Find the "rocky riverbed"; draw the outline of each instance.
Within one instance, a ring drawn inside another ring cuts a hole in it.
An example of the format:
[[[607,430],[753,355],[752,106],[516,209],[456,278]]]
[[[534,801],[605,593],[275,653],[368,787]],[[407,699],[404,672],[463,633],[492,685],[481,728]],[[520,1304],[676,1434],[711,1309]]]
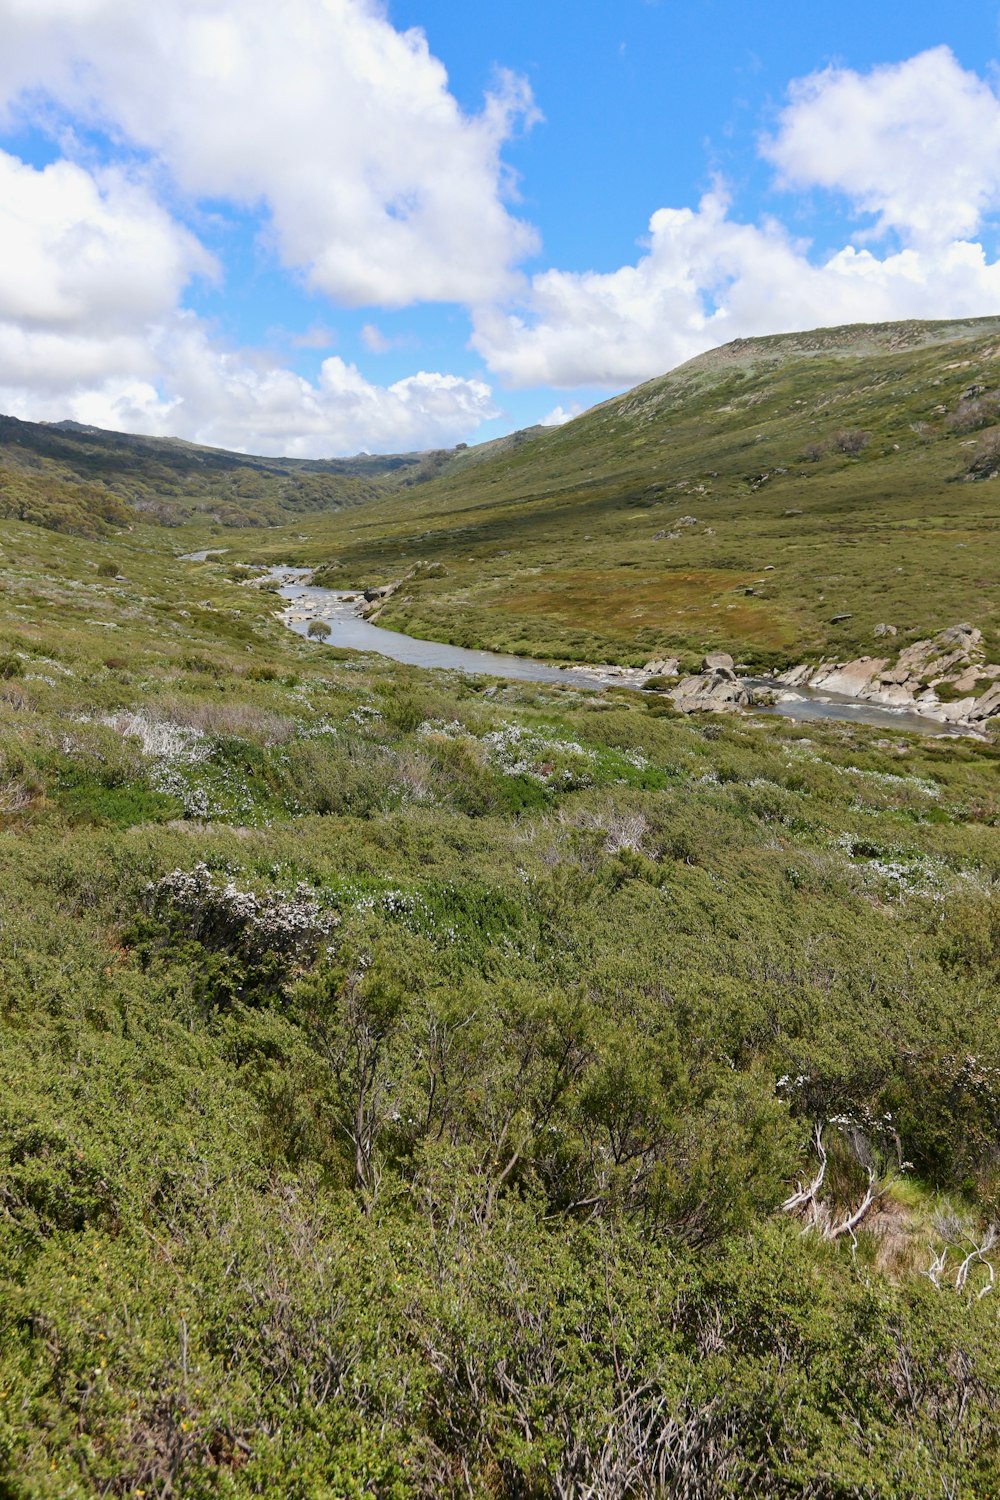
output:
[[[850,696],[862,701],[915,712],[954,728],[975,732],[981,731],[992,717],[1000,717],[1000,665],[986,662],[981,631],[964,622],[906,647],[896,655],[866,656],[845,662],[823,661],[816,665],[804,663],[779,675],[775,682],[791,689],[803,687]],[[878,637],[891,640],[896,628],[882,624],[875,630]]]

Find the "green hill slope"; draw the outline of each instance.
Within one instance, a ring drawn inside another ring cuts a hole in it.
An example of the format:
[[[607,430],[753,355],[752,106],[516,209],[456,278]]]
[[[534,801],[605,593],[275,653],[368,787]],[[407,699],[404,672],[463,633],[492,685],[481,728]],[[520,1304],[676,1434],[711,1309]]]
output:
[[[995,561],[1000,553],[1000,487],[987,482],[1000,468],[1000,318],[953,323],[876,325],[742,341],[711,352],[556,429],[479,457],[455,455],[432,481],[305,526],[306,543],[277,538],[269,555],[327,562],[327,581],[356,586],[400,576],[418,557],[440,563],[445,571],[404,589],[385,611],[384,622],[419,635],[573,660],[641,661],[658,652],[725,648],[763,666],[829,653],[848,656],[871,649],[875,624],[895,624],[900,643],[966,619],[981,628],[993,660],[1000,641]]]
[[[894,609],[925,618],[976,599],[948,555],[995,578],[993,486],[953,475],[990,472],[991,359],[982,332],[936,347],[917,329],[907,347],[859,354],[769,342],[716,353],[559,431],[421,459],[371,479],[407,490],[279,532],[226,533],[222,563],[180,557],[213,541],[212,504],[178,532],[147,523],[94,539],[0,519],[0,1234],[0,1500],[143,1496],[192,1500],[556,1500],[663,1495],[702,1500],[977,1500],[1000,1494],[1000,1358],[997,1341],[1000,1199],[1000,743],[762,715],[681,717],[658,694],[479,679],[336,650],[287,631],[238,554],[343,558],[333,573],[366,577],[435,552],[446,572],[402,588],[394,606],[440,628],[534,631],[557,647],[586,613],[585,643],[632,651],[644,626],[607,603],[640,608],[644,576],[661,633],[709,630],[680,612],[685,568],[693,607],[715,621],[704,580],[741,574],[710,547],[772,549],[778,592],[738,596],[749,618],[804,632],[788,580],[842,547],[842,578],[855,578],[885,532],[904,571]],[[139,440],[38,428],[39,462],[115,501],[130,451],[138,484],[195,483],[183,465],[203,461],[221,488],[227,457],[271,483],[280,465],[188,450]],[[856,429],[872,438],[778,461]]]
[[[141,521],[174,526],[195,519],[230,527],[277,525],[292,517],[362,504],[396,487],[427,482],[455,463],[464,468],[471,460],[463,449],[321,460],[256,457],[181,441],[111,432],[71,422],[55,424],[31,423],[0,415],[0,519],[23,520],[63,532],[93,536]],[[502,439],[473,451],[483,457],[516,439]]]

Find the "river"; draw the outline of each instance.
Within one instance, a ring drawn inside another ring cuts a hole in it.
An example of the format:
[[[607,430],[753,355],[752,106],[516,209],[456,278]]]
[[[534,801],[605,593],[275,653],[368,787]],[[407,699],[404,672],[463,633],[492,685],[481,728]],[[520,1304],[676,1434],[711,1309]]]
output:
[[[562,668],[537,660],[418,639],[365,621],[357,615],[358,594],[320,588],[303,581],[311,575],[308,569],[276,568],[272,574],[282,580],[279,593],[291,606],[284,623],[304,637],[312,620],[321,619],[331,631],[323,643],[337,648],[376,653],[405,664],[518,680],[571,686],[594,691],[613,685],[639,686],[626,675],[606,674],[581,668]],[[756,712],[778,714],[801,722],[834,719],[900,731],[940,736],[959,733],[932,718],[910,711],[886,707],[832,693],[819,693],[806,688],[787,689],[765,678],[746,679],[750,687],[779,695],[774,703],[757,707]],[[301,610],[302,618],[289,618]]]

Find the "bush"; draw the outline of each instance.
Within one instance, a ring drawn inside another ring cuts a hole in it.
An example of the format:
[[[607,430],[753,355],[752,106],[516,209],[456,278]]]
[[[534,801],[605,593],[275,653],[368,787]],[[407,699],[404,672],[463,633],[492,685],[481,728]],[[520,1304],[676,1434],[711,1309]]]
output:
[[[1000,429],[996,429],[984,436],[974,457],[968,468],[966,477],[975,480],[985,480],[994,478],[1000,471]]]
[[[870,441],[871,434],[858,429],[842,429],[835,433],[833,439],[833,446],[839,452],[849,456],[858,456],[863,451]]]
[[[307,629],[307,635],[310,639],[325,640],[329,638],[332,633],[331,628],[327,623],[321,620],[315,619],[309,622]]]

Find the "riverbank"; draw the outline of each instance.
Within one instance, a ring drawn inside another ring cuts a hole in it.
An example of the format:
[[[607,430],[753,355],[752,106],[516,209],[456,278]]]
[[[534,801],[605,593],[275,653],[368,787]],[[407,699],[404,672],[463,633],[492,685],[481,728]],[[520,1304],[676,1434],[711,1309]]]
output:
[[[823,692],[802,681],[793,686],[783,678],[737,677],[730,657],[706,656],[702,673],[681,676],[676,659],[660,658],[639,669],[603,664],[566,666],[415,638],[374,623],[373,617],[383,596],[371,590],[332,590],[313,586],[311,569],[275,566],[263,576],[277,584],[285,604],[279,615],[285,625],[301,635],[313,638],[342,649],[374,652],[409,665],[575,687],[591,691],[624,686],[640,692],[652,683],[682,711],[750,711],[777,714],[802,721],[836,719],[883,728],[939,736],[982,735],[981,729],[960,723],[944,721],[921,708],[881,703],[831,689]],[[317,635],[315,623],[326,625],[328,635]]]

